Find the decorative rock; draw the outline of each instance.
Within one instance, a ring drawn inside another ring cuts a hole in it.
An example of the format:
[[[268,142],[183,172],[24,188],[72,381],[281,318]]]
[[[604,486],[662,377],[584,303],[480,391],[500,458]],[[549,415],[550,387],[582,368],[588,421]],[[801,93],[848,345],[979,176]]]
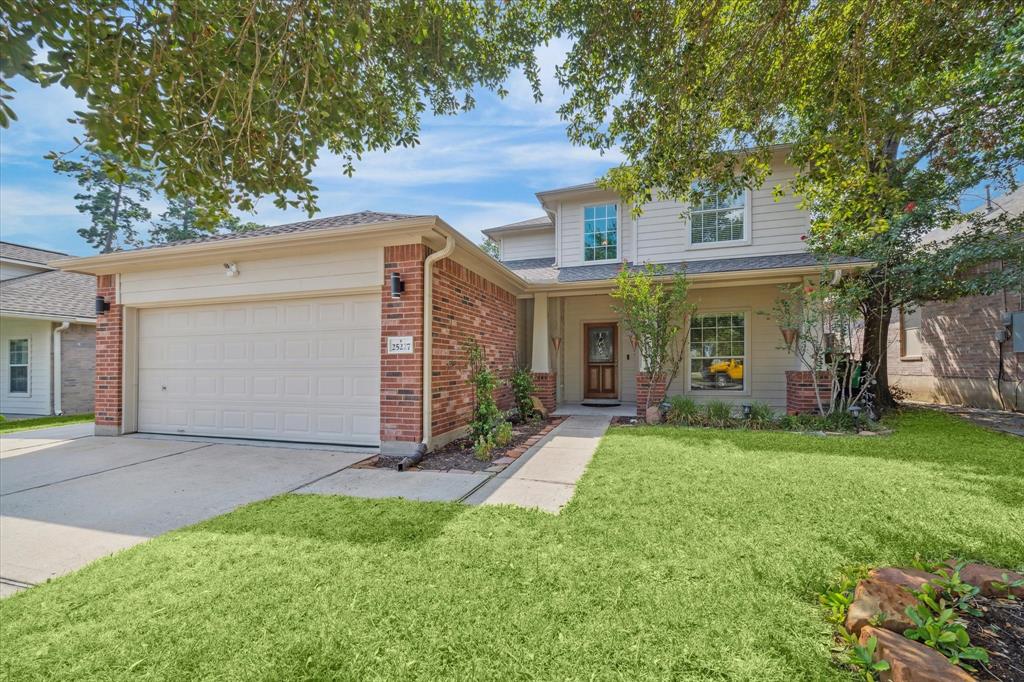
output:
[[[494,460],[493,464],[498,465],[506,465],[510,464],[515,460],[511,457],[507,456],[504,456],[495,460]]]
[[[979,588],[982,594],[989,597],[1007,598],[1007,589],[996,589],[995,582],[1008,584],[1024,578],[1021,574],[1012,571],[978,563],[969,563],[960,570],[960,579]],[[1024,585],[1009,589],[1017,599],[1024,598]]]
[[[647,424],[657,424],[662,421],[662,417],[659,405],[652,405],[646,409],[645,416],[645,420]]]
[[[866,430],[862,430],[858,432],[858,435],[863,436],[874,436],[879,435],[875,432]]]
[[[548,411],[538,397],[532,395],[530,398],[533,408],[539,414],[545,419],[547,419],[549,415]]]
[[[911,568],[899,568],[887,567],[872,570],[869,574],[870,579],[900,586],[912,591],[920,591],[924,585],[940,577],[935,574]]]
[[[894,632],[901,633],[915,625],[905,614],[906,608],[917,605],[919,601],[905,588],[896,584],[870,579],[859,581],[856,588],[853,602],[850,606],[847,614],[846,629],[853,633],[858,633],[882,614],[881,627]]]
[[[952,664],[936,650],[898,634],[882,629],[866,626],[861,630],[859,639],[860,645],[865,645],[871,637],[875,637],[877,644],[874,654],[874,661],[885,660],[890,664],[890,670],[881,672],[879,676],[882,682],[969,682],[976,679],[962,669]]]

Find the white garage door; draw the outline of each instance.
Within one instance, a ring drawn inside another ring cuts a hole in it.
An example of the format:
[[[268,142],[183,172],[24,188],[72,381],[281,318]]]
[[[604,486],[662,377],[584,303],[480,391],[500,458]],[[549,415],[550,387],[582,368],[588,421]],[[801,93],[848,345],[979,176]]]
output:
[[[379,445],[380,295],[360,295],[323,298],[196,306],[140,310],[139,318],[139,385],[138,430],[144,432],[368,445]]]

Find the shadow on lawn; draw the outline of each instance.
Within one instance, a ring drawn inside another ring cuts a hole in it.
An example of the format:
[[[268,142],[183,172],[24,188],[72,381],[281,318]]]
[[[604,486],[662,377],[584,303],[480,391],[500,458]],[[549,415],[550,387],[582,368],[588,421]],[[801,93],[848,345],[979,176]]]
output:
[[[211,532],[233,535],[279,536],[320,542],[365,545],[393,544],[403,546],[414,546],[439,536],[450,523],[470,508],[456,503],[421,502],[398,499],[368,499],[334,496],[283,495],[246,506],[232,513],[203,522],[184,531]]]

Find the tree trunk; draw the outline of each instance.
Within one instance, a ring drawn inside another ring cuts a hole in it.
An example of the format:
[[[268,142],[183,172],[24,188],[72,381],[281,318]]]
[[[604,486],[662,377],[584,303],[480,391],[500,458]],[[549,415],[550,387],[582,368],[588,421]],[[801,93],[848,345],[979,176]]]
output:
[[[117,187],[117,191],[113,208],[112,223],[112,227],[107,230],[103,247],[100,253],[111,253],[114,249],[113,244],[119,229],[118,223],[119,219],[120,205],[123,192],[123,184],[118,183]]]
[[[865,324],[862,348],[862,359],[870,364],[877,382],[875,386],[875,402],[880,411],[893,408],[897,405],[890,390],[887,373],[888,337],[893,309],[890,297],[884,289],[876,288],[862,304]]]

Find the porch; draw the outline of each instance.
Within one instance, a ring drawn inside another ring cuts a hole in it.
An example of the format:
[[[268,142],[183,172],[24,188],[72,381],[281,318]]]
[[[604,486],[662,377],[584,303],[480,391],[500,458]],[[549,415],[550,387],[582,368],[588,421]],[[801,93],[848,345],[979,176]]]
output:
[[[529,360],[540,399],[558,415],[637,415],[637,405],[647,397],[645,379],[635,345],[615,309],[610,286],[581,292],[536,293],[519,301],[519,357]],[[741,285],[703,282],[691,284],[690,300],[697,306],[691,322],[683,366],[669,389],[668,395],[684,395],[698,402],[717,401],[732,403],[737,413],[745,403],[764,402],[780,413],[787,409],[787,371],[799,370],[798,360],[786,350],[776,324],[761,312],[769,310],[778,295],[778,285],[800,280],[791,276]]]

